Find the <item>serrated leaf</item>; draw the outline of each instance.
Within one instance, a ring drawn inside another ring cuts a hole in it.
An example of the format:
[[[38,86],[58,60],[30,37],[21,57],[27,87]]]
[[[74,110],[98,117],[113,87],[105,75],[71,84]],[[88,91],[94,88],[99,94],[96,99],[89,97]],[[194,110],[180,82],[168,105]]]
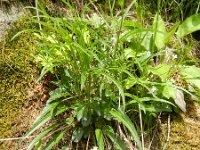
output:
[[[119,110],[114,110],[114,109],[110,111],[111,115],[116,118],[116,119],[124,124],[130,132],[131,134],[131,135],[136,142],[139,149],[142,149],[141,142],[137,132],[137,130],[136,130],[134,125],[130,119],[126,114]]]
[[[97,143],[99,150],[104,150],[104,145],[103,134],[101,130],[102,129],[96,129],[95,132]]]
[[[186,35],[198,30],[200,30],[200,14],[196,14],[194,15],[193,15],[187,18],[186,19],[179,27],[177,32],[175,33],[181,38]]]
[[[163,48],[165,45],[165,39],[166,33],[165,24],[160,15],[156,14],[154,18],[153,27],[153,28],[155,32],[154,38],[156,47],[159,49]]]

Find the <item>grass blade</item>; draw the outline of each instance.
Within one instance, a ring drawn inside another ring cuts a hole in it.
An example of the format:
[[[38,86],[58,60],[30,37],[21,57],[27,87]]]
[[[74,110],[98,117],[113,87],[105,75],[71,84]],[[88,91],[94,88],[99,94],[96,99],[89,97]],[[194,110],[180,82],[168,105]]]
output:
[[[101,130],[102,129],[96,129],[95,132],[97,143],[97,144],[99,148],[99,150],[104,150],[104,145],[103,134]]]
[[[130,132],[133,138],[136,142],[139,149],[141,150],[142,148],[141,142],[137,132],[134,125],[130,119],[126,114],[119,110],[114,110],[114,109],[110,111],[111,115],[116,118],[116,119],[124,124]]]

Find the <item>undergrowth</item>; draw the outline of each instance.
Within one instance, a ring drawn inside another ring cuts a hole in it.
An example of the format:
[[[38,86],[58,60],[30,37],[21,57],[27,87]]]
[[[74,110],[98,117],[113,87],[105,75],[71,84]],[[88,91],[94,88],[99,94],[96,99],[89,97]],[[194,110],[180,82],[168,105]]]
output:
[[[105,10],[101,5],[96,5],[91,1],[82,7],[82,11],[77,11],[73,5],[65,1],[63,1],[71,12],[69,16],[61,17],[52,17],[45,10],[44,6],[40,3],[40,15],[32,18],[32,23],[41,25],[42,30],[30,29],[24,30],[18,33],[13,39],[14,39],[20,34],[26,32],[33,32],[37,40],[38,48],[35,57],[36,62],[41,68],[41,74],[38,80],[39,81],[48,73],[54,74],[56,80],[52,81],[57,88],[49,93],[50,95],[45,107],[25,136],[27,138],[40,128],[43,127],[41,132],[37,134],[33,141],[29,144],[28,149],[35,147],[38,149],[51,149],[56,146],[62,149],[69,148],[73,149],[74,143],[85,141],[86,143],[84,148],[98,147],[98,149],[129,149],[133,148],[144,149],[144,147],[150,148],[151,144],[145,144],[145,138],[152,135],[153,123],[158,114],[164,112],[186,112],[186,104],[184,99],[185,95],[190,96],[195,100],[199,100],[196,94],[200,88],[200,69],[194,65],[197,60],[192,60],[189,54],[192,46],[188,42],[184,42],[183,38],[191,33],[200,29],[200,15],[198,14],[191,16],[181,23],[178,22],[169,27],[158,12],[154,15],[152,25],[145,24],[143,20],[132,12],[140,9],[137,1],[133,1],[126,8],[123,0],[118,1],[118,10],[115,9],[115,1],[107,0],[108,9]]]

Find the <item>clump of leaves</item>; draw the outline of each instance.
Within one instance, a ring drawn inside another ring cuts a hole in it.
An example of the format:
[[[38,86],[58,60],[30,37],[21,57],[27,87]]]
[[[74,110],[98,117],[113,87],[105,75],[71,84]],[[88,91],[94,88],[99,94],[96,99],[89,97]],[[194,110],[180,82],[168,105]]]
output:
[[[40,47],[35,55],[35,59],[42,68],[41,74],[39,80],[47,73],[50,72],[56,76],[57,80],[52,82],[58,87],[51,92],[45,108],[36,120],[33,126],[25,137],[29,136],[44,125],[47,124],[47,128],[41,131],[29,145],[27,149],[32,149],[34,146],[45,149],[51,149],[64,138],[67,133],[72,133],[71,137],[74,142],[78,142],[84,138],[91,140],[101,149],[114,147],[118,149],[127,149],[134,146],[140,149],[144,149],[144,133],[143,124],[145,124],[144,117],[155,116],[160,112],[170,112],[178,106],[182,111],[186,112],[186,105],[184,99],[184,93],[192,95],[187,89],[188,84],[195,85],[194,79],[199,81],[199,76],[188,75],[189,71],[199,72],[198,68],[194,66],[184,66],[178,57],[179,52],[184,51],[181,41],[175,48],[172,44],[174,40],[179,41],[181,37],[194,31],[199,29],[199,25],[191,23],[191,18],[198,22],[198,18],[192,16],[180,25],[176,24],[167,31],[165,24],[160,15],[155,16],[153,24],[151,28],[145,28],[138,22],[133,21],[129,17],[129,13],[134,5],[133,1],[125,10],[123,1],[120,1],[121,11],[120,13],[115,14],[113,10],[115,2],[109,1],[110,15],[99,13],[97,5],[95,8],[98,13],[86,14],[89,6],[84,7],[82,14],[77,14],[76,11],[69,3],[65,2],[67,6],[71,9],[72,16],[61,18],[50,17],[45,11],[45,9],[41,9],[42,16],[42,21],[32,20],[32,22],[42,24],[43,31],[35,31]],[[180,80],[186,81],[187,85],[179,85],[174,81],[172,77],[177,71],[180,76]],[[62,115],[61,120],[49,124],[49,121]],[[49,136],[54,136],[47,143],[44,139]],[[93,6],[95,4],[89,3]]]

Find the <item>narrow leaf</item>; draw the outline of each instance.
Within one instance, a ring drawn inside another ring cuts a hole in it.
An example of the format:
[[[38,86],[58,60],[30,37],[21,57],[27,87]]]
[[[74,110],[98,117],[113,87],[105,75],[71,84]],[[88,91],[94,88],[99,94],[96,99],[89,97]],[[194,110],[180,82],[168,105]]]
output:
[[[108,137],[113,143],[116,148],[122,150],[127,150],[127,148],[123,141],[115,134],[111,126],[106,125],[106,126],[103,127],[103,130],[104,134],[108,136]]]
[[[95,132],[97,143],[97,144],[99,148],[99,150],[104,150],[104,146],[103,135],[101,129],[96,129]]]
[[[53,137],[53,140],[52,138],[44,148],[44,150],[49,150],[53,149],[53,148],[61,139],[64,135],[64,134],[66,132],[62,131],[60,132],[56,135]]]
[[[125,110],[125,96],[124,91],[122,87],[119,82],[112,77],[108,75],[105,73],[100,73],[103,75],[108,79],[112,81],[117,87],[119,91],[119,92],[121,95],[123,103],[123,110]]]
[[[141,150],[142,148],[140,139],[134,125],[128,116],[121,111],[119,110],[111,110],[110,112],[112,116],[116,118],[117,120],[121,122],[127,127],[131,134],[133,138],[136,142],[139,149]]]
[[[32,140],[32,141],[28,146],[27,150],[31,150],[35,144],[36,144],[46,135],[51,131],[56,129],[56,128],[60,126],[60,124],[55,124],[51,126],[44,130]]]

